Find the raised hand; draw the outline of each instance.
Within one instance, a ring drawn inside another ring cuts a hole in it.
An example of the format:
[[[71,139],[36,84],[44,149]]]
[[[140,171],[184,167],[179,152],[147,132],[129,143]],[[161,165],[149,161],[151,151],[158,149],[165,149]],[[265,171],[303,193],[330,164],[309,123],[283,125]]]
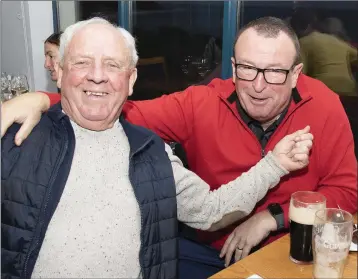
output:
[[[5,134],[8,128],[14,123],[18,123],[22,125],[15,137],[15,145],[21,145],[24,139],[26,139],[31,132],[33,128],[37,125],[40,120],[42,112],[47,111],[50,105],[49,99],[46,94],[40,93],[27,93],[19,96],[6,102],[1,105],[1,137]]]
[[[272,152],[275,157],[284,168],[289,171],[293,171],[304,168],[308,165],[309,161],[309,153],[312,147],[313,141],[313,135],[309,132],[311,127],[307,126],[304,129],[296,131],[295,133],[286,136],[277,143]]]

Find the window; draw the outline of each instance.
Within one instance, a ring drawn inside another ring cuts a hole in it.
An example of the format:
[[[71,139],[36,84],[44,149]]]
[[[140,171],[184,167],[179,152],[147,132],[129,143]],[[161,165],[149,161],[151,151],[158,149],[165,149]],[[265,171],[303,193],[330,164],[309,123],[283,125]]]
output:
[[[221,75],[220,63],[221,57],[223,10],[224,2],[207,2],[185,1],[181,2],[163,1],[134,1],[132,9],[132,31],[137,41],[137,47],[140,59],[138,65],[138,78],[132,99],[151,99],[166,93],[170,93],[184,89],[190,85],[202,83],[213,74]]]

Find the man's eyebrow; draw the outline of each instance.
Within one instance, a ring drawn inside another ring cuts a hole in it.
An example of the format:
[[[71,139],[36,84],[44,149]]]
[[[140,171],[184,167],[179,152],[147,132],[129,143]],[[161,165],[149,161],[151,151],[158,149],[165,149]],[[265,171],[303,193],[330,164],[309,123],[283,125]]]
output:
[[[70,56],[70,60],[74,60],[79,58],[92,59],[92,57],[88,55],[73,55],[75,56]]]
[[[265,67],[268,68],[278,68],[283,69],[288,68],[283,65],[284,64],[278,63],[272,63],[270,64],[269,64]]]
[[[256,64],[251,61],[245,59],[235,58],[236,62],[242,63],[250,65],[254,65]]]
[[[264,68],[277,68],[283,69],[287,68],[283,65],[279,63],[271,63],[265,66],[267,67]],[[244,63],[250,65],[250,66],[254,66],[256,67],[255,63],[252,62],[252,61],[244,59],[236,59],[236,62]]]
[[[105,61],[111,60],[119,63],[124,63],[123,59],[122,59],[118,57],[108,56],[104,56],[103,59]]]

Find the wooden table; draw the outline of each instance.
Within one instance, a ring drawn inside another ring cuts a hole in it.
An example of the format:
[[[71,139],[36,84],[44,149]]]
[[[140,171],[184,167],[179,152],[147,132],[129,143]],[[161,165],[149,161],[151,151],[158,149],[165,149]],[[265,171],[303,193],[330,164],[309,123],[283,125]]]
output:
[[[264,278],[312,278],[312,265],[298,265],[293,263],[289,258],[289,254],[290,238],[288,234],[252,254],[240,261],[230,266],[224,270],[209,278],[212,279],[246,278],[254,274],[257,274]],[[343,278],[357,278],[357,252],[350,252],[348,256],[347,264],[344,271]],[[355,223],[357,223],[357,214],[355,214]]]

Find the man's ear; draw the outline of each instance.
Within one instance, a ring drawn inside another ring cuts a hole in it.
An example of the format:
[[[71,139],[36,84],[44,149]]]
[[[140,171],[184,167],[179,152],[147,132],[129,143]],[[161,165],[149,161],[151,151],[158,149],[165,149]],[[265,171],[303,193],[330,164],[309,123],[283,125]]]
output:
[[[303,63],[300,63],[294,67],[292,71],[292,76],[291,87],[294,88],[296,87],[298,79],[299,76],[302,71],[303,67]]]
[[[232,66],[232,78],[234,84],[236,80],[236,72],[235,61],[234,57],[231,58]]]
[[[133,93],[133,88],[137,78],[137,68],[134,68],[132,71],[132,72],[129,78],[129,91],[128,96],[131,96]]]
[[[60,88],[61,88],[62,75],[63,73],[62,67],[61,67],[59,62],[55,63],[54,67],[57,74],[57,87]]]

